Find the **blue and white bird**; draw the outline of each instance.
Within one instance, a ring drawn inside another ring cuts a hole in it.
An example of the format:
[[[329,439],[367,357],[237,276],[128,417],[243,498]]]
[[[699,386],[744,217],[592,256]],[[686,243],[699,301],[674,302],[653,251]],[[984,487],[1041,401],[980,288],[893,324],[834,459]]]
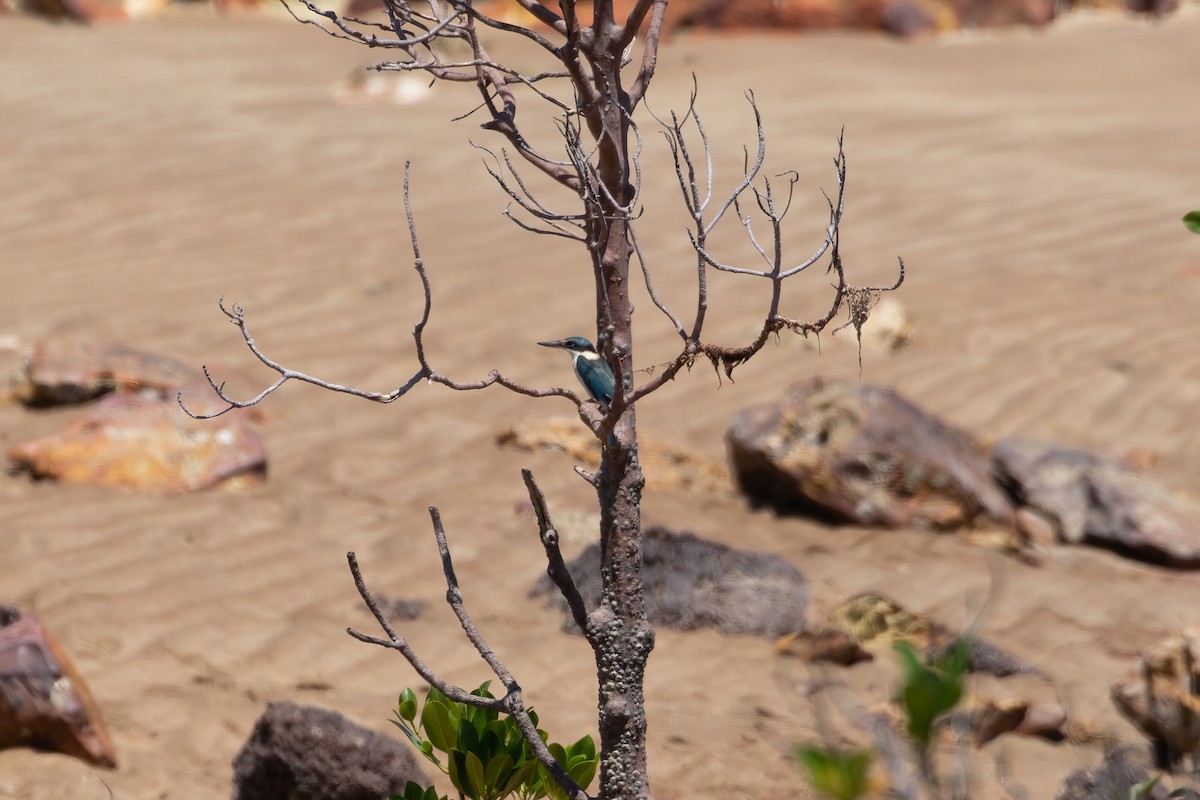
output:
[[[613,373],[609,365],[588,340],[581,337],[572,336],[561,340],[538,342],[542,346],[565,349],[571,355],[574,372],[590,398],[598,402],[602,407],[607,408],[613,397],[615,386]]]

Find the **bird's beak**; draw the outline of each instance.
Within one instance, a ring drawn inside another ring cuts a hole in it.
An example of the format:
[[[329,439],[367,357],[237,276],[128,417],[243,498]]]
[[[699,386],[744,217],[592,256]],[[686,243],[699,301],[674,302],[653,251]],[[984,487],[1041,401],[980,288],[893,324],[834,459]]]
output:
[[[538,342],[539,345],[547,347],[564,348],[568,345],[564,340],[552,340],[550,341],[546,341]]]

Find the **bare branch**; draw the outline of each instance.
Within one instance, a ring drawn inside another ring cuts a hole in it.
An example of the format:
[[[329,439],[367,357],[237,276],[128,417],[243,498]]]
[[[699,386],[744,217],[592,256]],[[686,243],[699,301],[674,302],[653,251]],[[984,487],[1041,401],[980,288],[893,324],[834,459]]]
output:
[[[547,559],[547,573],[565,599],[577,625],[595,648],[596,644],[588,634],[586,605],[568,570],[559,547],[559,535],[551,520],[545,498],[535,481],[530,470],[522,468],[522,476],[537,518],[540,538],[545,550]]]
[[[664,304],[658,296],[653,286],[648,265],[643,252],[635,229],[630,225],[630,233],[635,255],[641,268],[647,292],[655,306],[668,318],[682,339],[688,339],[687,334],[681,322]]]
[[[506,687],[515,683],[512,675],[479,633],[463,603],[463,597],[453,567],[452,560],[439,510],[431,505],[429,509],[447,586],[446,599],[459,621],[468,639],[500,680]]]
[[[354,552],[347,553],[347,558],[358,592],[388,638],[384,639],[369,636],[348,628],[347,633],[357,640],[399,651],[421,677],[452,701],[509,714],[513,718],[537,757],[572,800],[591,800],[587,793],[573,781],[556,761],[542,740],[524,704],[521,688],[480,635],[462,605],[462,596],[456,580],[438,510],[431,506],[430,511],[448,585],[447,599],[472,643],[504,685],[507,693],[501,698],[488,698],[473,694],[440,678],[419,658],[405,640],[396,633],[367,588]]]
[[[352,551],[347,553],[347,560],[358,591],[364,602],[388,638],[384,640],[371,637],[348,628],[347,633],[358,640],[382,646],[399,651],[425,681],[436,688],[449,699],[477,707],[500,711],[505,711],[502,700],[486,698],[471,694],[462,688],[449,683],[442,679],[427,666],[416,654],[404,639],[395,632],[373,596],[366,587],[355,553]]]
[[[195,414],[185,405],[180,394],[177,401],[186,414],[197,419],[211,419],[235,409],[254,406],[292,380],[308,383],[329,390],[385,404],[390,403],[403,396],[423,380],[442,385],[457,391],[472,391],[498,385],[518,394],[531,397],[563,397],[571,401],[580,411],[582,418],[594,427],[594,412],[575,391],[560,387],[538,389],[525,386],[506,377],[497,370],[493,370],[483,379],[471,382],[454,380],[434,370],[428,360],[424,344],[423,334],[430,318],[432,307],[431,285],[422,259],[410,200],[409,171],[410,163],[405,163],[403,199],[414,258],[413,266],[422,284],[424,303],[422,314],[412,331],[419,368],[403,385],[387,393],[374,392],[325,380],[286,367],[271,359],[259,349],[246,323],[244,310],[239,303],[227,309],[222,298],[219,302],[221,312],[239,328],[246,344],[259,361],[279,374],[279,379],[257,395],[247,400],[236,400],[226,393],[222,383],[217,382],[205,366],[204,373],[212,389],[228,406],[210,414]]]
[[[780,208],[771,179],[764,177],[761,190],[753,184],[765,160],[765,133],[753,94],[747,94],[755,116],[759,147],[753,161],[747,151],[743,179],[711,218],[705,217],[713,183],[708,136],[694,107],[694,94],[682,119],[672,113],[670,123],[663,123],[684,201],[697,227],[687,233],[697,256],[697,313],[691,334],[683,336],[684,343],[678,355],[655,377],[634,390],[626,401],[632,403],[660,388],[685,368],[690,369],[700,355],[708,359],[716,369],[731,380],[733,370],[759,352],[771,336],[786,328],[800,335],[818,334],[832,322],[845,302],[849,304],[850,320],[845,325],[853,325],[861,338],[861,327],[881,293],[899,288],[904,276],[903,259],[897,281],[892,286],[854,287],[846,282],[838,246],[838,236],[845,205],[846,162],[841,134],[838,139],[838,152],[834,161],[837,180],[837,201],[828,199],[829,219],[824,239],[813,256],[788,270],[783,268],[782,221],[791,207],[797,175],[793,170],[779,174],[788,181],[786,199]],[[758,333],[750,344],[734,347],[716,345],[702,341],[702,330],[707,307],[707,266],[721,271],[766,279],[771,282],[769,305]],[[828,253],[830,257],[829,271],[836,275],[833,298],[825,315],[813,321],[789,318],[780,312],[783,282],[806,269]],[[766,263],[767,270],[753,269],[721,262],[707,249],[707,236],[731,206],[735,210],[753,248]],[[684,136],[684,122],[693,119],[707,160],[708,192],[702,201],[695,163]],[[755,236],[749,216],[742,213],[741,195],[752,190],[758,210],[767,219],[771,232],[770,249]],[[652,300],[663,310],[651,290]]]
[[[652,0],[652,10],[651,19],[647,30],[642,62],[638,74],[629,91],[629,109],[634,109],[643,99],[656,70],[658,50],[664,25],[668,0]],[[628,43],[637,32],[637,28],[628,23],[623,39]],[[638,14],[639,8],[646,0],[641,0],[630,18],[631,22]]]

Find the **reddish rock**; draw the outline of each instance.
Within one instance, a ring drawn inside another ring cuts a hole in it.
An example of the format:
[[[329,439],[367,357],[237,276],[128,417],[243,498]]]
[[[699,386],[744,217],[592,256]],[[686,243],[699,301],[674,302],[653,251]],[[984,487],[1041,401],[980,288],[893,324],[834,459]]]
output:
[[[115,751],[97,705],[66,654],[35,615],[21,613],[12,606],[0,606],[0,747],[32,746],[63,753],[105,768],[116,768]]]
[[[36,477],[145,490],[190,491],[214,488],[237,488],[262,482],[266,471],[266,453],[260,438],[241,416],[230,414],[213,420],[197,421],[184,414],[174,399],[115,394],[106,397],[59,433],[14,447],[8,455],[18,469],[30,471]]]
[[[739,413],[725,435],[735,476],[746,494],[784,510],[806,510],[854,524],[941,529],[959,528],[985,518],[1009,526],[1013,511],[1007,498],[989,476],[989,461],[982,447],[967,434],[947,426],[912,405],[891,390],[860,383],[816,379],[794,386],[776,405],[751,407]]]
[[[26,367],[22,382],[14,394],[27,405],[39,407],[83,403],[117,390],[128,392],[146,390],[164,394],[176,387],[196,381],[199,376],[196,367],[167,356],[147,352],[124,344],[74,335],[54,335],[37,342]]]

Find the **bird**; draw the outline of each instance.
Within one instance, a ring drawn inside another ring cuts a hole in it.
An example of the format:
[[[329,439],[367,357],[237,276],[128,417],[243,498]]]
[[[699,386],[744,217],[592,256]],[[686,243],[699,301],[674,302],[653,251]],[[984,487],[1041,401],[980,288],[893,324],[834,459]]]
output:
[[[541,346],[564,349],[571,355],[574,372],[590,398],[600,404],[606,410],[613,398],[615,383],[613,373],[609,365],[597,351],[590,341],[581,337],[574,336],[563,339],[539,342]]]

